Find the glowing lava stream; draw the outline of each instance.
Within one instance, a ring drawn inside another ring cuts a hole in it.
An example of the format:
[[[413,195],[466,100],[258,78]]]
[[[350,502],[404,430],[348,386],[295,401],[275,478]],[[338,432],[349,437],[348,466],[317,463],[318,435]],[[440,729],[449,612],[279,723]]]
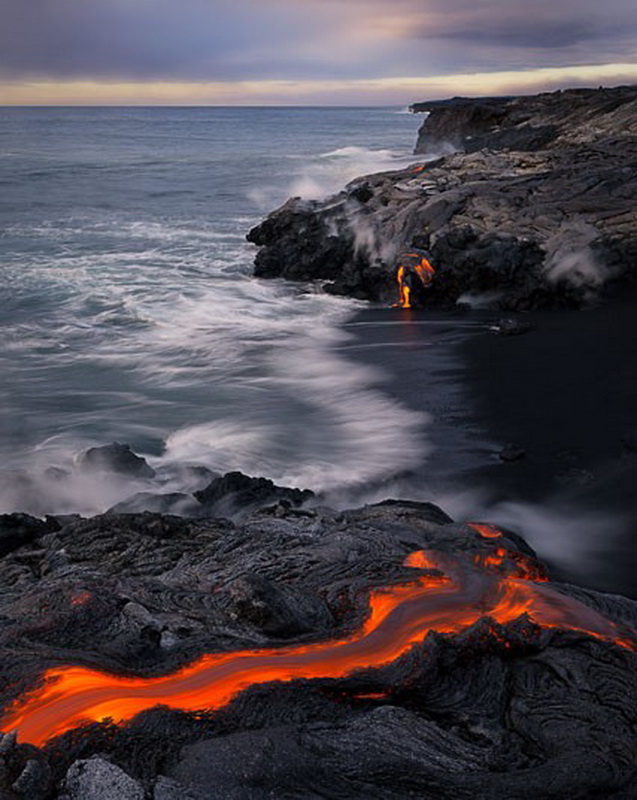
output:
[[[428,259],[415,253],[409,253],[403,256],[403,261],[407,261],[407,264],[401,263],[398,269],[396,276],[399,288],[399,303],[396,305],[405,308],[412,308],[411,300],[412,286],[410,283],[412,276],[418,276],[420,282],[425,289],[431,284],[435,274],[435,270],[428,260]]]
[[[486,615],[501,624],[515,619],[525,612],[540,626],[571,628],[630,648],[630,642],[621,638],[616,625],[581,603],[548,587],[517,576],[533,574],[533,569],[521,570],[519,553],[507,568],[514,569],[514,576],[503,575],[503,559],[478,558],[480,566],[449,559],[437,553],[419,551],[408,556],[404,565],[426,570],[436,569],[446,574],[420,575],[413,581],[372,591],[369,598],[369,612],[363,627],[347,637],[333,641],[206,655],[191,665],[171,675],[151,678],[125,678],[77,666],[60,667],[46,671],[43,685],[29,696],[16,700],[0,722],[3,731],[18,729],[19,740],[37,745],[89,721],[112,720],[123,723],[143,711],[159,704],[187,711],[212,711],[227,704],[239,693],[252,685],[299,679],[343,677],[361,669],[375,668],[391,663],[424,639],[429,632],[459,633]]]

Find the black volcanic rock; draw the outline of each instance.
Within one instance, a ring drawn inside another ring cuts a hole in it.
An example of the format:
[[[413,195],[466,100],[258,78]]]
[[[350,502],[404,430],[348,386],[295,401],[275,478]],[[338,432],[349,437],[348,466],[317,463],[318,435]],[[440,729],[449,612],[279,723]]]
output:
[[[48,800],[52,795],[53,790],[51,770],[44,754],[32,746],[19,744],[15,732],[4,733],[0,733],[0,797],[7,800],[26,798],[33,800]]]
[[[518,445],[510,443],[505,445],[499,453],[500,460],[510,463],[518,461],[526,457],[526,451]]]
[[[181,493],[174,493],[160,494],[143,492],[136,494],[117,504],[108,510],[108,513],[118,514],[148,512],[185,516],[197,516],[199,505],[192,495]]]
[[[309,490],[276,486],[272,481],[267,479],[250,477],[238,472],[232,472],[213,480],[207,487],[194,493],[194,497],[205,507],[208,512],[217,516],[232,516],[236,513],[262,508],[283,501],[295,507],[299,507],[314,497],[314,493]]]
[[[69,770],[65,778],[64,787],[68,796],[69,800],[144,800],[145,793],[142,787],[122,770],[115,765],[100,757],[94,757],[89,759],[76,761]]]
[[[46,522],[26,514],[14,513],[10,514],[0,515],[0,558],[21,547],[32,542],[36,539],[53,531],[58,530],[60,526],[54,518],[47,518]]]
[[[417,512],[420,517],[430,522],[441,524],[450,523],[454,520],[441,509],[433,503],[392,499],[388,499],[368,507],[371,511],[375,508],[382,509],[386,507],[396,507],[399,511],[404,513],[405,509]]]
[[[539,308],[578,308],[619,290],[637,278],[637,219],[634,213],[634,198],[637,194],[637,88],[625,87],[615,90],[568,92],[487,102],[488,114],[475,100],[436,105],[424,127],[443,138],[445,125],[458,130],[458,148],[473,142],[466,153],[455,153],[408,169],[356,179],[340,193],[321,202],[291,199],[248,234],[248,239],[261,247],[254,262],[256,276],[323,282],[326,292],[390,304],[398,302],[397,269],[406,254],[414,252],[429,259],[436,271],[431,285],[412,292],[412,305],[445,307],[476,298],[500,309],[520,311]],[[490,129],[500,119],[496,133]]]
[[[630,798],[637,788],[636,708],[637,658],[630,648],[637,623],[637,605],[627,599],[560,584],[534,583],[519,577],[508,587],[515,593],[533,587],[560,608],[576,599],[584,615],[602,613],[625,640],[625,645],[590,636],[568,625],[542,628],[523,614],[501,624],[487,616],[498,596],[497,579],[525,563],[540,580],[542,573],[525,542],[503,528],[498,538],[485,538],[476,528],[453,522],[436,506],[399,500],[340,512],[321,508],[306,516],[282,505],[278,517],[255,513],[238,526],[219,519],[185,519],[154,514],[106,515],[88,520],[60,520],[61,528],[44,534],[26,561],[18,550],[0,557],[0,700],[4,707],[33,688],[45,668],[74,664],[124,675],[166,676],[207,653],[313,646],[353,638],[368,618],[367,594],[395,584],[412,584],[420,574],[440,581],[441,607],[475,615],[459,633],[430,633],[400,658],[337,677],[255,684],[212,715],[155,707],[123,727],[106,722],[70,732],[40,750],[5,736],[0,739],[0,797],[19,798],[12,786],[20,779],[33,799],[108,797],[198,798],[236,797],[461,798]],[[407,556],[420,549],[441,559],[442,571],[403,565]],[[478,564],[502,551],[508,555],[489,575],[487,595],[474,594],[483,579]],[[468,596],[453,602],[454,582],[466,574]]]
[[[419,132],[415,153],[430,153],[446,147],[472,152],[483,149],[529,151],[541,150],[556,142],[574,138],[581,142],[586,138],[599,139],[602,131],[607,135],[615,135],[622,131],[636,133],[634,107],[637,96],[637,86],[621,86],[608,89],[574,89],[530,96],[478,98],[463,98],[412,104],[411,111],[428,115]]]
[[[239,578],[228,586],[232,604],[231,614],[254,625],[265,633],[272,636],[287,637],[311,632],[328,631],[335,621],[326,606],[314,595],[304,593],[292,587],[277,583],[258,575],[250,575]]]
[[[78,460],[78,465],[81,469],[91,472],[111,472],[138,478],[151,478],[155,477],[155,472],[148,464],[145,459],[135,454],[128,444],[115,443],[99,447],[91,448],[81,455]]]

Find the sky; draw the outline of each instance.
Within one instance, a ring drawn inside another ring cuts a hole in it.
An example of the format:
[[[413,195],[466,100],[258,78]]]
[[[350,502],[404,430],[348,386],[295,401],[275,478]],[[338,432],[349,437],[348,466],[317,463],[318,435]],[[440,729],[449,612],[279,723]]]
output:
[[[530,93],[559,88],[637,83],[637,0],[329,0],[0,0],[0,105],[135,104],[170,105],[405,105],[416,101],[458,95]]]

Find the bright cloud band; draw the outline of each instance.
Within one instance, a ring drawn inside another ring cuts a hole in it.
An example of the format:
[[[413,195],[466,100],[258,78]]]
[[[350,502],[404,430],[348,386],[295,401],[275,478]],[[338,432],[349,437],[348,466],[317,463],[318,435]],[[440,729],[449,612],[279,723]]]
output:
[[[334,104],[357,105],[391,104],[402,105],[415,101],[458,95],[506,94],[525,93],[582,85],[613,85],[637,82],[637,63],[612,63],[611,64],[537,68],[528,70],[461,73],[424,77],[402,77],[348,80],[268,80],[204,82],[200,81],[141,81],[127,82],[76,80],[28,80],[0,83],[0,105],[313,105]]]

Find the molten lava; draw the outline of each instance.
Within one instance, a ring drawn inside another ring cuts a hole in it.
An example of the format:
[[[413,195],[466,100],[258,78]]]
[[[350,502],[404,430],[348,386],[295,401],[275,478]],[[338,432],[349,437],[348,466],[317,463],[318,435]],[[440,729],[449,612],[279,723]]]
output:
[[[92,595],[88,592],[84,591],[77,594],[73,595],[70,602],[72,607],[77,607],[85,605],[92,599]]]
[[[490,524],[484,523],[468,523],[469,528],[470,527],[480,534],[484,538],[502,538],[502,533],[499,529],[494,526]]]
[[[158,704],[187,711],[212,711],[229,703],[236,695],[251,686],[276,681],[319,678],[341,678],[362,669],[377,668],[396,660],[425,638],[430,631],[446,634],[458,634],[486,616],[503,625],[526,613],[537,625],[572,629],[631,648],[631,642],[621,636],[616,625],[582,603],[534,581],[535,562],[495,545],[492,553],[477,558],[478,563],[423,550],[409,555],[404,564],[421,571],[411,581],[371,591],[368,614],[363,625],[352,633],[332,641],[206,655],[175,674],[151,678],[127,678],[77,666],[58,667],[47,671],[40,689],[14,703],[1,720],[2,731],[17,729],[21,740],[37,745],[87,722],[110,719],[121,723]]]
[[[431,284],[435,271],[431,264],[426,258],[414,253],[409,253],[402,257],[397,273],[397,280],[399,288],[399,302],[397,305],[403,308],[411,308],[414,275],[418,278],[423,287],[426,288]]]
[[[509,574],[511,566],[518,577],[537,582],[547,582],[548,578],[543,566],[539,561],[516,552],[508,551],[501,547],[497,547],[494,551],[484,555],[478,555],[473,559],[477,566],[498,568],[504,574]],[[497,539],[502,538],[503,534],[496,526],[486,523],[468,523],[468,527],[473,529],[486,539]]]

